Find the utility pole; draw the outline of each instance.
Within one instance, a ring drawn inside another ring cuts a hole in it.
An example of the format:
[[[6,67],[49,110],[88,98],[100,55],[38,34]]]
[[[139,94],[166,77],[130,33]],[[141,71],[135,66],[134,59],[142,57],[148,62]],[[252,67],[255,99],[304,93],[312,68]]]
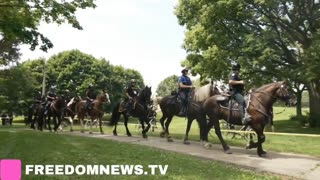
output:
[[[42,89],[42,96],[46,95],[45,94],[46,79],[46,61],[44,58],[44,62],[42,70],[43,70],[43,74]]]

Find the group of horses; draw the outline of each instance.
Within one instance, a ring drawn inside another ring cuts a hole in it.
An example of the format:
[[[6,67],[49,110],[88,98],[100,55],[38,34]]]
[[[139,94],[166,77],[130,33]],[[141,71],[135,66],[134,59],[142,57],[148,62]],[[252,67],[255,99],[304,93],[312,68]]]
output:
[[[239,105],[229,102],[231,98],[228,94],[222,93],[217,84],[212,81],[211,82],[197,89],[192,89],[189,97],[187,108],[187,116],[186,114],[187,124],[186,133],[184,139],[184,144],[189,144],[188,137],[192,122],[196,119],[199,125],[200,133],[200,139],[206,147],[211,146],[208,140],[208,134],[213,126],[225,152],[230,154],[230,149],[222,137],[219,120],[222,119],[231,124],[238,125],[242,125]],[[261,156],[266,153],[262,148],[262,144],[265,140],[264,130],[265,126],[269,123],[272,118],[272,107],[277,99],[287,102],[290,101],[291,96],[289,92],[287,82],[282,81],[268,84],[254,90],[246,95],[247,112],[251,115],[251,120],[248,124],[257,135],[258,142],[254,142],[251,135],[249,144],[247,148],[257,148],[257,154]],[[84,118],[88,115],[92,123],[94,120],[99,120],[100,133],[103,133],[102,124],[102,118],[104,113],[103,108],[103,103],[111,103],[107,92],[103,91],[92,103],[92,109],[87,113],[85,104],[87,102],[74,97],[67,105],[62,96],[58,96],[49,107],[49,111],[45,116],[44,112],[45,110],[42,104],[38,104],[32,113],[29,113],[29,116],[35,115],[32,121],[32,128],[37,121],[39,129],[42,130],[44,119],[47,119],[47,123],[50,131],[50,118],[53,117],[54,121],[54,131],[57,131],[63,117],[69,117],[70,129],[72,132],[73,124],[73,118],[77,115],[82,128],[80,132],[84,132]],[[130,115],[139,119],[142,129],[142,134],[143,138],[147,138],[147,133],[151,127],[150,122],[150,115],[154,114],[150,106],[153,102],[151,98],[151,87],[147,86],[139,92]],[[162,112],[162,116],[159,120],[163,130],[159,136],[166,137],[168,141],[172,141],[169,131],[169,126],[174,116],[178,116],[179,111],[182,107],[178,95],[169,95],[160,99],[158,103]],[[121,100],[113,109],[109,125],[114,126],[113,134],[117,136],[117,125],[122,114],[124,121],[127,136],[131,136],[128,126],[128,118],[126,109],[121,109]],[[92,133],[92,124],[90,122],[90,133]]]

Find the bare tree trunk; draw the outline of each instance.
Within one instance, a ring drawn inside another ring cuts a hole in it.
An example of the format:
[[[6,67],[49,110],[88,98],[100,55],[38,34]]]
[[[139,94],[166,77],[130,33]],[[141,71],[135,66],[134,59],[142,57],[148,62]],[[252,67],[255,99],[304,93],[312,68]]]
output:
[[[309,118],[310,127],[320,127],[320,90],[320,82],[318,81],[314,81],[308,84],[310,109],[310,120]]]

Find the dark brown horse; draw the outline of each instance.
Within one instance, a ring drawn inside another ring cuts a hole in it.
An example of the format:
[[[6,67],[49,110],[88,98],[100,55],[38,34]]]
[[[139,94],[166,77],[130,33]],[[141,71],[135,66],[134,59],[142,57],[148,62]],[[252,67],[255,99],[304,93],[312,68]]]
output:
[[[202,103],[208,98],[214,95],[220,93],[217,87],[212,81],[206,85],[194,90],[190,95],[187,110],[187,117],[188,121],[184,141],[185,144],[189,144],[188,138],[188,134],[190,130],[193,120],[197,119],[199,126],[206,126],[205,117],[202,112],[201,107]],[[176,95],[171,95],[165,97],[161,99],[159,103],[162,113],[162,117],[160,118],[160,122],[163,130],[160,135],[162,137],[166,137],[169,142],[173,141],[169,133],[169,126],[173,117],[174,116],[178,116],[181,106],[177,99]],[[200,127],[200,139],[202,140],[206,132]],[[204,119],[202,121],[199,119]]]
[[[250,127],[257,133],[258,142],[254,143],[252,140],[247,148],[257,148],[257,152],[259,156],[266,154],[262,147],[262,143],[265,141],[264,128],[269,122],[271,118],[271,113],[272,107],[275,101],[279,99],[286,102],[289,101],[290,97],[286,81],[282,81],[265,85],[253,91],[246,96],[248,100],[247,105],[248,109],[247,110],[250,115],[251,115],[252,119],[249,123]],[[214,126],[216,135],[217,135],[222,145],[225,152],[230,154],[229,147],[225,142],[221,134],[219,120],[223,119],[227,121],[229,113],[230,112],[227,105],[225,104],[228,98],[224,97],[221,95],[217,95],[207,99],[203,104],[203,108],[205,113],[209,116],[209,121],[207,127],[207,131],[205,141],[208,141],[208,134],[212,126]],[[233,108],[229,123],[236,125],[242,125],[239,110]]]
[[[103,89],[103,93],[100,94],[92,103],[92,109],[90,110],[88,115],[89,115],[91,120],[89,133],[92,134],[92,124],[96,118],[97,119],[99,120],[100,133],[103,134],[104,134],[102,127],[102,118],[104,113],[103,108],[103,104],[106,102],[108,104],[112,103],[111,102],[109,98],[109,94],[105,91]],[[84,133],[84,122],[83,122],[87,112],[85,104],[86,104],[86,100],[81,100],[76,106],[76,110],[78,118],[80,121],[80,123],[82,128],[81,132]]]
[[[131,113],[133,117],[138,117],[142,128],[142,134],[143,138],[147,138],[146,132],[147,133],[151,125],[150,124],[148,115],[150,110],[149,107],[151,99],[151,87],[146,86],[145,88],[140,91],[136,99],[135,107],[132,109]],[[117,134],[117,124],[119,120],[121,115],[123,115],[125,120],[124,123],[126,130],[127,136],[131,136],[131,134],[127,126],[128,122],[127,110],[125,109],[121,109],[121,102],[119,102],[114,108],[112,114],[111,120],[109,124],[109,125],[114,126],[113,134],[116,136]],[[145,122],[147,125],[146,129],[145,127]]]
[[[65,106],[65,101],[63,97],[61,96],[57,96],[55,100],[53,100],[48,110],[47,117],[47,122],[49,130],[52,131],[50,123],[51,117],[53,117],[54,125],[54,131],[56,132],[59,127],[60,126]]]
[[[41,131],[43,130],[44,122],[45,115],[44,117],[45,108],[43,104],[42,103],[38,103],[34,105],[33,108],[29,108],[28,117],[28,119],[31,123],[31,128],[35,130],[36,129],[40,130]]]

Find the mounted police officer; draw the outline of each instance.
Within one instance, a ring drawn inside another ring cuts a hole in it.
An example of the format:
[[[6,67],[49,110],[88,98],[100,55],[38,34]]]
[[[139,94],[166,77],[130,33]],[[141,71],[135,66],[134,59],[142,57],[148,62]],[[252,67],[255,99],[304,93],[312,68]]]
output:
[[[126,98],[125,96],[125,101],[127,101],[127,105],[126,107],[127,111],[126,115],[129,116],[131,116],[131,112],[133,108],[133,106],[136,100],[137,94],[138,96],[139,89],[136,84],[136,80],[131,78],[130,83],[126,89],[125,94]]]
[[[240,74],[240,68],[241,68],[240,64],[236,63],[235,62],[232,66],[232,72],[230,76],[229,77],[229,86],[232,97],[238,102],[240,106],[240,110],[242,121],[243,124],[247,124],[251,119],[246,110],[246,105],[243,94],[244,88],[244,82],[241,77]]]
[[[190,71],[186,68],[181,71],[182,75],[180,76],[178,81],[179,89],[179,95],[181,102],[182,107],[178,115],[181,116],[186,116],[186,112],[188,101],[189,93],[190,93],[192,88],[193,88],[191,79],[188,76],[188,71]]]
[[[51,86],[47,94],[46,101],[45,115],[47,115],[49,110],[49,108],[51,104],[53,101],[54,100],[56,99],[55,86]]]
[[[96,98],[95,92],[92,84],[89,84],[88,88],[86,92],[86,101],[87,99],[86,104],[86,106],[85,106],[88,113],[92,108],[92,103]]]

